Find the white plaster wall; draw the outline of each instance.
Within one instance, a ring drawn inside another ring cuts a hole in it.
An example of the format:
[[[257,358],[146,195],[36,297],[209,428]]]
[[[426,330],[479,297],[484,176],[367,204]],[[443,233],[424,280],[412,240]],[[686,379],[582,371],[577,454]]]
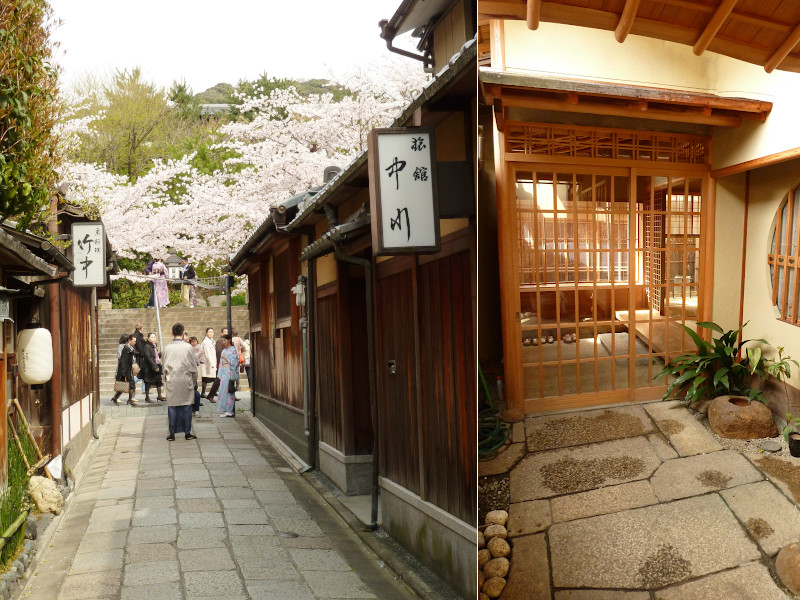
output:
[[[744,206],[745,174],[739,174],[719,181],[716,190],[716,211],[714,257],[714,289],[712,307],[712,320],[717,323],[726,330],[738,328],[741,282],[741,262],[743,245],[744,221]]]
[[[751,172],[751,183],[747,241],[748,247],[744,307],[744,321],[749,323],[744,331],[747,338],[764,337],[773,347],[784,346],[788,354],[800,361],[800,331],[798,327],[778,320],[779,312],[772,304],[767,255],[772,236],[775,214],[782,200],[790,188],[800,183],[800,161],[796,160]],[[792,385],[800,388],[800,376],[793,368]]]
[[[615,83],[710,93],[730,97],[743,97],[773,102],[773,109],[765,123],[745,119],[739,128],[714,127],[713,168],[717,169],[794,148],[800,147],[800,119],[797,115],[797,100],[800,95],[800,74],[778,71],[766,73],[762,67],[710,52],[696,57],[688,45],[631,35],[620,45],[609,31],[543,22],[536,31],[529,31],[524,21],[504,21],[507,70]]]

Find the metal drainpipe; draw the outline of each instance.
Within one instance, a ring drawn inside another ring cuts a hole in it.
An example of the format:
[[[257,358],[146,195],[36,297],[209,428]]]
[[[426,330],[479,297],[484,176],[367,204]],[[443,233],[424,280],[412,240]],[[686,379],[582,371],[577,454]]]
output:
[[[379,487],[378,483],[379,469],[379,442],[375,364],[375,341],[373,296],[372,283],[372,264],[369,260],[352,256],[343,252],[340,242],[332,241],[336,258],[343,261],[363,267],[365,271],[367,326],[368,346],[368,359],[370,398],[370,403],[372,415],[373,439],[372,503],[371,518],[371,523],[367,526],[367,530],[372,531],[377,530],[378,510],[378,497]]]
[[[62,371],[60,316],[60,288],[58,282],[49,289],[49,318],[53,349],[53,376],[50,383],[51,439],[51,453],[54,458],[61,454],[61,415],[62,387],[61,383]],[[58,199],[54,196],[51,202],[52,218],[48,225],[48,230],[54,237],[58,235],[57,211]]]
[[[306,333],[306,349],[307,353],[305,366],[307,378],[304,387],[304,393],[306,397],[308,432],[308,454],[307,463],[312,469],[316,468],[316,399],[313,374],[313,363],[308,359],[314,355],[313,338]],[[306,303],[304,308],[307,320],[306,327],[308,328],[314,321],[313,286],[307,283],[315,281],[314,270],[314,260],[308,262],[308,276],[306,284]]]
[[[381,29],[380,37],[386,41],[387,49],[391,52],[398,54],[402,56],[423,62],[424,66],[426,72],[432,72],[433,60],[428,54],[418,55],[411,52],[393,46],[393,39],[395,38],[397,31],[388,26],[388,20],[383,20],[378,23]]]
[[[301,317],[299,322],[301,330],[302,346],[302,361],[301,365],[302,369],[303,395],[304,429],[304,433],[307,438],[311,436],[310,425],[310,410],[309,391],[308,387],[309,383],[308,366],[309,357],[308,344],[308,318],[307,309],[308,297],[307,293],[308,287],[306,276],[300,275],[298,278],[298,284],[302,285],[306,295],[304,301],[301,305]],[[313,469],[312,462],[309,455],[308,467],[300,472],[305,472]],[[308,448],[310,455],[312,449]]]
[[[92,400],[90,409],[91,415],[91,431],[93,439],[99,439],[97,432],[95,418],[96,412],[99,405],[99,369],[98,356],[97,297],[97,287],[91,287],[91,325],[92,379]]]

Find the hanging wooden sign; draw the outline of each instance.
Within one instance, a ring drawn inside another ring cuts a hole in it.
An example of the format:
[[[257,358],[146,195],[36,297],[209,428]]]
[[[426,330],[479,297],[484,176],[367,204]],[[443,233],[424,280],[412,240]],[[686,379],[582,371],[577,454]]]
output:
[[[436,186],[434,133],[432,128],[396,128],[392,129],[375,129],[370,133],[368,151],[373,255],[387,255],[417,253],[434,253],[440,251],[441,246]]]

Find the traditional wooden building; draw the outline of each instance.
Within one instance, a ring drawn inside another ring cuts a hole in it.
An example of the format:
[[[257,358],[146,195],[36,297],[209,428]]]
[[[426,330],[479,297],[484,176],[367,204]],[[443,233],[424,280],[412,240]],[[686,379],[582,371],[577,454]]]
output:
[[[59,249],[42,237],[15,228],[7,222],[0,225],[4,253],[0,255],[2,278],[0,298],[5,295],[9,302],[8,318],[2,322],[3,335],[2,405],[10,407],[12,399],[16,399],[43,451],[53,457],[62,455],[65,467],[73,468],[91,439],[99,405],[97,389],[96,332],[96,300],[90,288],[76,287],[70,279],[74,268],[71,248]],[[52,340],[53,373],[49,381],[42,386],[31,386],[21,380],[16,344],[19,332],[30,327],[40,327],[49,330]],[[52,233],[56,239],[67,242],[72,222],[94,222],[65,204],[59,206],[60,224]],[[108,286],[99,290],[100,298],[108,295]],[[112,256],[106,239],[106,256]],[[2,425],[3,436],[6,431],[5,419]],[[104,268],[114,266],[110,260]]]
[[[441,248],[432,254],[373,255],[370,185],[374,184],[369,152],[364,151],[320,188],[277,207],[231,262],[235,272],[249,274],[256,414],[300,459],[317,468],[347,495],[373,494],[372,526],[376,526],[378,504],[383,528],[466,598],[476,597],[476,374],[475,356],[476,292],[475,149],[477,141],[475,6],[467,2],[404,2],[392,18],[382,24],[383,35],[391,49],[394,36],[413,29],[421,35],[418,58],[437,73],[428,86],[392,123],[391,128],[429,128],[434,138]],[[263,385],[272,377],[292,382],[293,406]],[[289,290],[305,275],[305,312],[295,304]],[[293,351],[290,371],[278,366],[289,339]],[[302,342],[303,323],[307,323],[308,342]],[[304,373],[302,347],[308,357]],[[278,255],[289,261],[282,267]],[[275,223],[278,214],[286,223]]]
[[[797,192],[800,181],[798,133],[794,102],[800,83],[800,55],[795,47],[800,35],[800,6],[777,2],[614,2],[516,0],[479,3],[481,125],[481,247],[497,253],[498,273],[481,265],[482,287],[501,291],[481,303],[481,358],[503,358],[508,419],[519,419],[525,413],[660,398],[664,381],[652,379],[668,360],[695,347],[679,326],[712,320],[731,330],[748,322],[747,337],[762,337],[800,357],[797,329]]]

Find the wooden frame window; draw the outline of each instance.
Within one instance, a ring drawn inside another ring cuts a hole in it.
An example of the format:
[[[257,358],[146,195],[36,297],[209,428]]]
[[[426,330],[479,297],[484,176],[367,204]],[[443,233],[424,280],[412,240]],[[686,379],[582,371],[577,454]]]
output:
[[[273,256],[273,280],[274,284],[276,325],[278,329],[292,326],[292,295],[290,289],[293,284],[290,281],[290,254],[288,245],[284,250]]]
[[[800,290],[798,283],[798,267],[800,263],[800,246],[798,242],[798,224],[800,220],[800,186],[796,186],[789,191],[777,210],[768,259],[768,264],[772,290],[772,303],[778,310],[780,320],[796,325],[800,325],[800,315],[798,315],[798,294]]]

